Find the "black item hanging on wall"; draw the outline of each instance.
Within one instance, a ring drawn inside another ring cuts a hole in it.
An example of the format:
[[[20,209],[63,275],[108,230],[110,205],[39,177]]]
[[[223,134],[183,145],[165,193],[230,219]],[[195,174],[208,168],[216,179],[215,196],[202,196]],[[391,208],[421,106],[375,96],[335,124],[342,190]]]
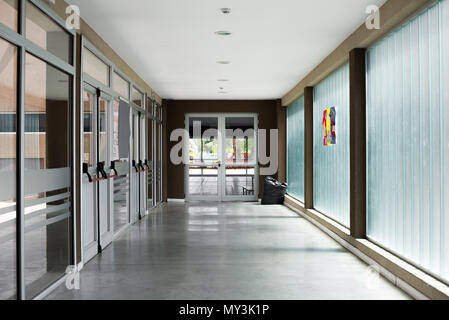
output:
[[[286,183],[282,183],[278,181],[271,177],[266,177],[264,183],[263,196],[261,204],[264,205],[281,205],[284,203],[285,195],[286,194],[288,185]]]

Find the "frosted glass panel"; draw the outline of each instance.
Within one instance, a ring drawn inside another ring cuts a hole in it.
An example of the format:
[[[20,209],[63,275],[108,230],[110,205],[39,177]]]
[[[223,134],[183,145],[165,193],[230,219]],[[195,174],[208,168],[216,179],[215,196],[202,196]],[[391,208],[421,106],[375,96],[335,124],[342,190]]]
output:
[[[368,236],[372,239],[437,275],[449,280],[449,94],[449,1],[445,0],[432,6],[421,14],[372,48],[367,53],[367,131],[368,181],[367,186]]]
[[[344,225],[349,227],[349,65],[346,64],[319,84],[314,89],[314,109],[313,113],[314,147],[314,204],[315,208]],[[326,137],[332,137],[331,130],[335,135],[335,139],[326,139]],[[327,125],[326,130],[322,127],[325,122]]]
[[[300,200],[304,201],[304,97],[302,97],[287,108],[287,171],[288,193],[294,196]]]

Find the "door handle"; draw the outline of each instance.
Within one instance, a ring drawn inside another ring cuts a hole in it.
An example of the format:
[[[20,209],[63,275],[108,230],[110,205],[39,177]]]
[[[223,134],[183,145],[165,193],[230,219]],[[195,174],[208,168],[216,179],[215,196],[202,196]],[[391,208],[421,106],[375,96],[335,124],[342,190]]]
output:
[[[143,170],[139,170],[139,172],[144,172],[145,170],[145,168],[144,168],[142,160],[139,160],[138,167],[139,167]]]
[[[105,163],[103,162],[98,162],[97,167],[97,171],[100,176],[101,173],[102,178],[105,179],[109,178],[108,177],[107,173],[105,171]],[[102,179],[98,179],[101,180],[102,180]]]
[[[92,176],[90,174],[88,170],[89,165],[87,164],[89,163],[83,163],[83,174],[86,174],[90,183],[93,182]]]
[[[112,161],[111,164],[111,172],[115,172],[115,174],[111,175],[108,176],[108,179],[111,178],[117,177],[118,176],[118,172],[117,172],[115,164],[116,164],[115,161]]]
[[[135,172],[139,172],[139,170],[137,166],[136,165],[136,161],[134,160],[132,160],[132,164],[133,168],[137,171]]]
[[[149,172],[151,168],[150,167],[148,164],[148,160],[145,160],[143,164],[143,165],[147,167],[148,168],[144,170],[148,172]]]

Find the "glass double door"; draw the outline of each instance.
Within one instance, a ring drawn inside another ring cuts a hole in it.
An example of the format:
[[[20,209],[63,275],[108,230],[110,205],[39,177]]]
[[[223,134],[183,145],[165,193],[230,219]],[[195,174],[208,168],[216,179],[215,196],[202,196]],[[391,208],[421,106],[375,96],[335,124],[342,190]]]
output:
[[[257,115],[253,114],[188,114],[186,118],[186,129],[189,133],[189,138],[184,147],[188,152],[187,159],[185,159],[185,180],[186,200],[223,201],[258,201],[258,170],[257,147]]]
[[[83,247],[83,261],[86,262],[111,243],[114,229],[114,194],[115,180],[119,175],[119,165],[112,160],[114,131],[113,116],[117,102],[112,100],[110,96],[85,84],[83,94],[83,133],[82,174],[82,198],[81,202]]]

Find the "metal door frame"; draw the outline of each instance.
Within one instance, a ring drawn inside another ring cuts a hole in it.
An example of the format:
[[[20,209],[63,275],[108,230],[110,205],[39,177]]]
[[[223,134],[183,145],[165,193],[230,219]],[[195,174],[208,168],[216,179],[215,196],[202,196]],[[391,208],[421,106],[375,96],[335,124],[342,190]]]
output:
[[[76,93],[76,84],[78,80],[76,69],[76,34],[74,30],[67,29],[64,20],[59,16],[42,0],[28,0],[28,2],[36,6],[47,17],[68,33],[71,38],[69,52],[71,56],[71,63],[65,62],[60,58],[26,38],[26,0],[19,0],[17,11],[18,25],[17,32],[0,23],[0,38],[8,42],[17,48],[17,82],[16,93],[17,97],[16,110],[16,191],[16,299],[21,300],[34,297],[26,297],[26,291],[24,269],[24,240],[25,231],[24,214],[25,207],[24,192],[24,166],[25,152],[24,147],[25,137],[24,133],[25,125],[25,59],[27,54],[31,54],[47,64],[68,75],[71,87],[68,98],[69,110],[68,116],[70,117],[68,133],[70,144],[69,148],[70,174],[71,181],[70,186],[70,199],[71,203],[70,218],[70,246],[69,251],[70,263],[74,264],[77,260],[76,232],[77,228],[75,215],[77,211],[76,166],[77,157],[76,152],[76,103],[75,99]],[[61,275],[61,278],[44,289],[38,296],[44,295],[48,291],[66,275]]]
[[[218,170],[217,185],[217,195],[202,195],[198,196],[189,194],[189,169],[191,165],[188,163],[184,163],[184,179],[185,201],[207,201],[228,202],[232,201],[239,202],[254,202],[258,201],[259,181],[258,146],[258,113],[185,113],[185,127],[188,132],[189,129],[190,118],[200,117],[209,118],[218,118],[218,159],[217,166]],[[226,195],[226,155],[225,148],[226,144],[225,127],[225,120],[232,117],[254,117],[254,127],[255,139],[254,146],[255,150],[254,177],[254,195],[250,196],[245,196],[241,195],[235,196],[230,196]],[[184,150],[188,153],[190,137],[187,141],[184,141]],[[211,167],[211,165],[202,164],[200,165],[193,165],[196,166]]]
[[[99,143],[101,131],[101,124],[100,126],[101,116],[99,100],[102,99],[106,101],[107,105],[106,104],[107,113],[105,121],[106,123],[106,133],[107,137],[106,142],[106,147],[107,161],[105,161],[105,170],[110,171],[110,164],[112,160],[112,136],[113,138],[112,113],[113,110],[112,105],[114,98],[100,89],[97,89],[97,106],[96,111],[97,115],[96,119],[97,123],[96,124],[97,130],[96,134],[97,138],[97,163],[100,152],[100,144]],[[100,252],[112,242],[114,230],[113,225],[113,199],[110,194],[113,194],[113,178],[108,178],[106,182],[107,182],[107,215],[109,219],[108,224],[109,228],[106,240],[104,244],[102,242],[100,229],[101,223],[101,216],[99,207],[100,201],[98,204],[98,227],[99,249]],[[97,183],[97,199],[101,199],[100,194],[100,183]]]
[[[216,166],[218,171],[217,176],[217,195],[190,195],[189,188],[189,177],[190,175],[189,170],[191,166],[198,167],[216,167],[212,165],[207,165],[202,163],[199,165],[192,165],[189,163],[184,163],[184,177],[185,185],[184,183],[185,197],[185,201],[221,201],[221,193],[222,184],[220,181],[221,173],[222,149],[223,145],[221,142],[221,137],[222,133],[221,126],[221,113],[186,113],[185,116],[185,128],[189,133],[190,118],[195,118],[199,117],[204,118],[216,118],[217,120],[218,138],[217,136],[218,144],[217,161]],[[188,140],[184,140],[184,151],[189,152],[189,147],[190,135]],[[184,159],[186,159],[190,162],[189,155],[183,155]]]
[[[241,117],[250,118],[254,118],[254,150],[255,154],[254,173],[254,187],[252,196],[237,195],[226,195],[226,154],[224,151],[221,159],[222,165],[221,175],[222,186],[222,190],[221,201],[226,202],[254,202],[258,201],[259,183],[258,143],[258,113],[222,113],[221,115],[222,127],[222,131],[227,127],[225,122],[227,118],[236,118]],[[223,148],[225,148],[226,142],[226,137],[224,130],[221,135],[222,138]]]
[[[92,167],[94,167],[98,159],[98,135],[94,133],[98,132],[97,128],[98,124],[97,114],[98,106],[98,93],[96,89],[88,83],[84,81],[82,88],[80,113],[81,113],[80,119],[81,123],[80,136],[81,136],[80,143],[81,165],[82,166],[84,162],[84,121],[84,92],[86,91],[92,94],[94,98],[93,101],[93,108],[91,117],[92,127],[92,141],[93,145],[92,149]],[[94,230],[94,238],[93,245],[95,249],[91,248],[88,249],[97,252],[95,253],[89,253],[89,257],[85,258],[84,254],[86,249],[84,241],[84,228],[82,225],[82,220],[83,212],[81,212],[81,221],[80,225],[81,235],[80,241],[81,245],[81,261],[85,263],[98,253],[99,239],[98,228],[98,204],[96,203],[98,196],[98,188],[95,186],[95,195],[93,201]],[[83,170],[81,170],[80,187],[80,196],[83,192],[84,176]],[[82,210],[82,203],[81,208]]]

